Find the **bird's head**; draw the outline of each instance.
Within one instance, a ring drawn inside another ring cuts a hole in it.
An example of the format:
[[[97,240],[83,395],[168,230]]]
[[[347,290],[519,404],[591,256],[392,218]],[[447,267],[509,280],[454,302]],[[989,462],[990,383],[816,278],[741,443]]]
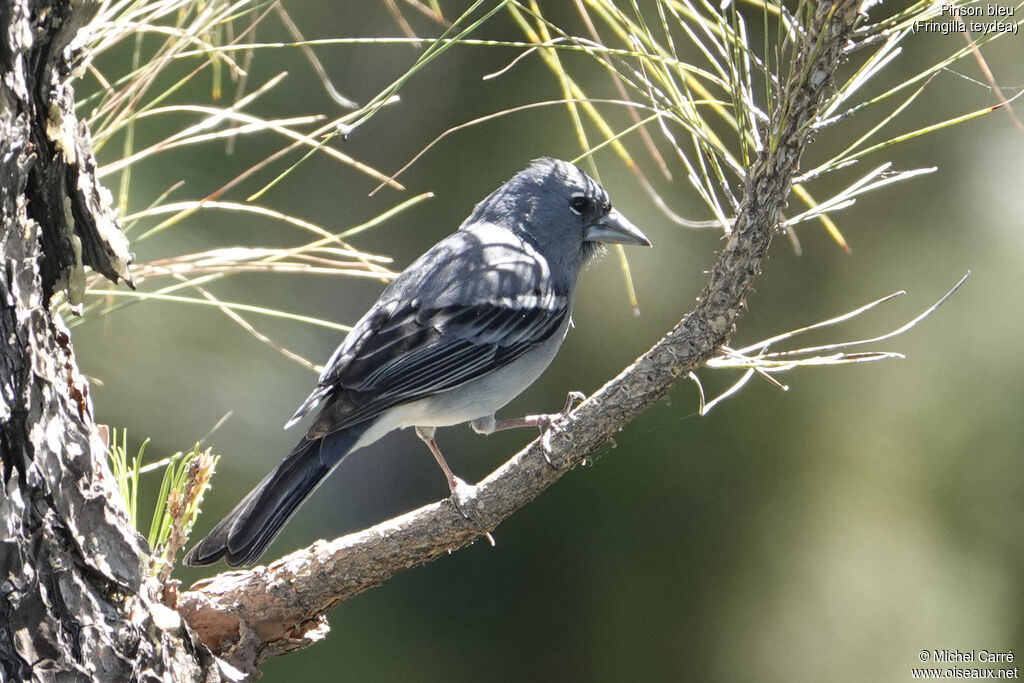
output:
[[[579,269],[602,251],[601,246],[609,243],[650,246],[650,241],[642,232],[613,207],[606,191],[594,179],[574,165],[565,161],[544,157],[534,161],[480,203],[469,220],[482,220],[509,228],[529,238],[549,261],[564,261]]]

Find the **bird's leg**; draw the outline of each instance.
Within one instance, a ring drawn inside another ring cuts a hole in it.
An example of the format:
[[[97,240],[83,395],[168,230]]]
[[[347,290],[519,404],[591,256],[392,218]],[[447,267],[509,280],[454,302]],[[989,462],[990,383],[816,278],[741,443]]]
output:
[[[435,427],[416,427],[415,430],[418,437],[425,443],[432,453],[445,475],[447,479],[450,490],[454,495],[461,481],[455,476],[445,460],[434,437],[435,433]]]
[[[542,445],[545,459],[550,466],[558,468],[551,458],[550,428],[558,421],[566,418],[578,403],[583,401],[587,398],[582,392],[573,391],[568,393],[565,405],[559,413],[552,414],[530,415],[519,418],[496,420],[491,416],[471,422],[471,427],[479,433],[489,434],[498,431],[522,427],[538,427],[542,434]]]
[[[530,415],[522,417],[499,420],[495,421],[493,431],[500,431],[508,429],[524,427],[537,427],[542,432],[546,432],[556,422],[568,416],[578,402],[583,402],[587,398],[582,392],[572,391],[567,396],[566,402],[561,412],[550,414]]]
[[[467,484],[455,476],[445,460],[434,437],[435,427],[416,427],[415,430],[417,435],[428,447],[446,476],[450,490],[453,504],[463,517],[479,527],[492,546],[496,545],[494,538],[479,518],[471,517],[466,511],[468,500],[476,493],[476,487]]]

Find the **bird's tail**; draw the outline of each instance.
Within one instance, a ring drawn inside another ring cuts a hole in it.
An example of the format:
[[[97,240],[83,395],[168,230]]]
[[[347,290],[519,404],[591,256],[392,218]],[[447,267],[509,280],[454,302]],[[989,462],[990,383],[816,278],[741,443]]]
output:
[[[230,566],[247,566],[253,564],[276,536],[284,524],[324,478],[352,449],[359,439],[372,424],[371,419],[313,440],[303,438],[280,464],[258,485],[200,542],[185,557],[184,564],[191,566],[209,565],[223,557]]]

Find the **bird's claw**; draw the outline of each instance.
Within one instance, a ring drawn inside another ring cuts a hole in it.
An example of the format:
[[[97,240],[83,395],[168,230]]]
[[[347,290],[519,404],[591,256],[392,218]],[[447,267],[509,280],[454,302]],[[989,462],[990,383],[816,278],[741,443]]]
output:
[[[560,418],[564,418],[568,416],[577,405],[585,401],[587,397],[583,392],[575,391],[570,391],[567,395],[566,403],[562,411],[558,414]]]
[[[454,481],[450,482],[451,498],[453,504],[463,517],[469,521],[473,521],[465,510],[472,507],[472,501],[476,494],[476,486],[467,483],[458,477],[454,477]]]
[[[493,547],[494,541],[483,522],[474,512],[476,498],[478,491],[478,487],[467,483],[456,476],[451,487],[451,500],[453,505],[466,520],[480,529],[488,538]]]
[[[478,492],[478,487],[467,483],[455,476],[454,484],[451,488],[451,500],[453,505],[464,518],[479,529],[487,539],[491,546],[495,546],[494,538],[481,519],[473,512],[474,502]]]
[[[578,391],[570,391],[567,396],[566,402],[563,408],[559,413],[541,416],[541,421],[537,422],[542,432],[541,440],[542,450],[546,463],[557,470],[559,466],[555,464],[551,457],[553,451],[553,447],[551,441],[552,432],[551,428],[557,422],[565,419],[578,404],[586,400],[586,395]]]

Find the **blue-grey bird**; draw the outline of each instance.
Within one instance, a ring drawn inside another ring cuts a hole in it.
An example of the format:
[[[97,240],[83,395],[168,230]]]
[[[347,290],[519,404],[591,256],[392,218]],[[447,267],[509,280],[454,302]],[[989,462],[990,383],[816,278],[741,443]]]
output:
[[[495,420],[496,412],[533,383],[551,362],[567,334],[578,276],[606,242],[650,246],[648,238],[613,208],[606,192],[597,182],[569,162],[544,158],[536,160],[479,203],[461,226],[405,269],[385,290],[329,359],[316,387],[285,427],[291,426],[316,407],[323,406],[296,447],[185,558],[186,565],[208,565],[223,557],[231,566],[246,566],[256,561],[296,509],[345,456],[397,429],[413,426],[438,460],[454,493],[459,483],[445,463],[434,439],[434,428],[467,422],[480,434],[514,426],[545,424],[542,419]]]

